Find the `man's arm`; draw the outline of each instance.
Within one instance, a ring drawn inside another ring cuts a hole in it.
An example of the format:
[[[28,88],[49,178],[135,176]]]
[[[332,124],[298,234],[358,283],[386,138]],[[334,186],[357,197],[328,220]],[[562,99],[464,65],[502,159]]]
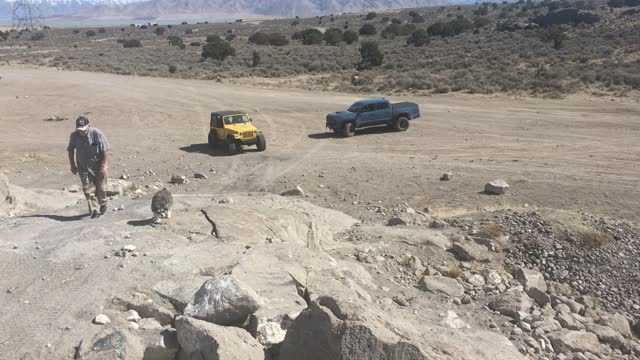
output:
[[[75,161],[74,150],[68,150],[68,155],[70,166],[70,170],[74,175],[77,174],[77,166]]]
[[[109,149],[108,149],[103,152],[103,156],[100,162],[100,164],[99,173],[101,177],[106,177],[106,164],[109,154]]]

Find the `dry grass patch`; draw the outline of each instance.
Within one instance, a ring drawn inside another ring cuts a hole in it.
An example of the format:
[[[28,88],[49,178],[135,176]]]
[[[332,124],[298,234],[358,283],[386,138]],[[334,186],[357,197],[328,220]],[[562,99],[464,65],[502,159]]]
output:
[[[464,272],[460,265],[457,263],[450,268],[447,275],[452,278],[456,278],[460,277],[463,273]]]
[[[502,236],[502,227],[499,225],[495,223],[489,223],[484,225],[480,228],[478,232],[478,236],[489,239],[496,239]]]
[[[607,245],[612,241],[612,237],[608,234],[593,228],[587,228],[585,229],[581,229],[576,232],[576,238],[581,242],[586,245],[590,247],[602,247]]]

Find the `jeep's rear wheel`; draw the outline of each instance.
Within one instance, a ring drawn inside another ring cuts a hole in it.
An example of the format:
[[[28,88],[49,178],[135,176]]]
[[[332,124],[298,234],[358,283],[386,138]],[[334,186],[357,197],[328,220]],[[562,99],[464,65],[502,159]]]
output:
[[[403,117],[399,117],[395,122],[394,127],[397,131],[406,131],[409,127],[409,121],[407,118]]]
[[[214,132],[210,132],[208,136],[208,145],[211,147],[215,147],[218,145],[217,140],[216,134]]]
[[[355,135],[355,127],[353,123],[346,123],[343,128],[342,131],[342,135],[345,137],[351,137]]]
[[[263,134],[259,134],[257,137],[257,147],[258,151],[262,151],[266,150],[266,140]]]

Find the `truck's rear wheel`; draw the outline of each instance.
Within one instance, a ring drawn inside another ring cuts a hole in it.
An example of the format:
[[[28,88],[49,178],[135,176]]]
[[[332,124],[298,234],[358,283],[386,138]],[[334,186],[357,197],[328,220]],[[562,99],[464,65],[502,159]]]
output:
[[[355,135],[355,127],[353,123],[346,123],[343,128],[342,131],[342,135],[345,137],[351,137]]]
[[[257,137],[257,147],[258,151],[262,151],[266,150],[266,140],[263,134],[259,134]]]
[[[403,117],[399,117],[395,122],[394,127],[397,131],[406,131],[409,127],[409,121],[407,118]]]

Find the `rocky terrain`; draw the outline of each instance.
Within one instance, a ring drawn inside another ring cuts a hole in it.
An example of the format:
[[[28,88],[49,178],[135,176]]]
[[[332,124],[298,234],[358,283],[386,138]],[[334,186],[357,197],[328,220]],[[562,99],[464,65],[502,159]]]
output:
[[[323,114],[350,104],[352,95],[262,89],[199,81],[127,77],[105,74],[2,68],[0,104],[4,129],[0,137],[0,247],[1,359],[17,359],[546,359],[639,359],[638,229],[637,106],[616,103],[573,100],[555,101],[479,98],[399,98],[420,103],[424,118],[413,121],[408,132],[364,131],[346,140],[323,133]],[[107,135],[114,150],[109,162],[109,212],[98,219],[89,219],[76,176],[69,174],[65,149],[73,117],[85,113]],[[245,107],[269,140],[268,150],[228,156],[205,145],[209,111]],[[174,196],[173,218],[154,225],[149,202],[154,193],[166,186]],[[216,223],[215,233],[202,210]]]

